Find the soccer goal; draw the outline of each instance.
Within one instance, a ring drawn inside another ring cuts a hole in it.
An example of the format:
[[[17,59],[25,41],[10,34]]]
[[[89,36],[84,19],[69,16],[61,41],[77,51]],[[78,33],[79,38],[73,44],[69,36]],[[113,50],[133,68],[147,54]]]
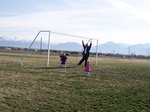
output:
[[[60,53],[65,53],[67,57],[67,65],[70,66],[76,65],[78,63],[82,56],[82,49],[83,51],[82,41],[84,41],[84,44],[90,44],[91,40],[92,42],[92,46],[90,51],[90,55],[89,59],[91,59],[95,64],[96,66],[98,63],[98,39],[91,38],[68,34],[56,32],[51,31],[47,30],[41,30],[43,31],[39,31],[29,46],[27,50],[24,58],[28,57],[29,60],[31,56],[32,58],[32,60],[29,61],[31,62],[33,61],[38,62],[36,61],[40,62],[48,67],[49,66],[56,66],[60,64]],[[23,58],[21,62],[23,65]],[[36,60],[33,59],[34,57],[35,56]],[[29,54],[33,53],[32,54],[32,55]],[[36,56],[34,55],[36,54]]]

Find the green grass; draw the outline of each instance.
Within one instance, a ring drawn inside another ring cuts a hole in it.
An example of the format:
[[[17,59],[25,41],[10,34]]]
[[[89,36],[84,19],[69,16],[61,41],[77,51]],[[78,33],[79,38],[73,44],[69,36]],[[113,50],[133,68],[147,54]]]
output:
[[[69,57],[68,62],[68,68],[64,69],[58,67],[59,63],[59,57],[55,56],[51,57],[51,63],[50,67],[40,66],[42,65],[41,61],[47,56],[31,55],[23,60],[24,62],[22,67],[20,64],[20,59],[22,56],[21,54],[9,53],[0,53],[0,112],[56,112],[60,111],[63,112],[73,111],[78,112],[150,112],[150,62],[145,60],[133,60],[109,58],[99,58],[98,66],[96,68],[95,63],[93,58],[90,58],[90,62],[92,66],[91,76],[90,80],[86,79],[83,65],[79,67],[75,67],[73,63],[79,60],[75,60],[75,58]]]

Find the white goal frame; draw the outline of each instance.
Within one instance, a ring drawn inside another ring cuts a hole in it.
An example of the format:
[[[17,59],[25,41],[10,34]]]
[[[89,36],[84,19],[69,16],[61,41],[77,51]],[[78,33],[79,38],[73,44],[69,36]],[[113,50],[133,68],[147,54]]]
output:
[[[96,67],[98,63],[98,39],[96,39],[85,37],[74,35],[62,33],[50,31],[48,30],[42,30],[40,31],[39,31],[30,45],[28,49],[29,50],[30,50],[35,41],[41,32],[42,33],[48,33],[48,45],[47,50],[48,48],[47,61],[47,68],[49,66],[50,60],[50,48],[51,50],[50,45],[51,39],[50,41],[51,37],[50,38],[51,34],[51,33],[59,35],[69,36],[72,37],[85,39],[94,40],[96,41],[96,53],[95,51],[96,54],[95,59],[96,57],[95,63]]]

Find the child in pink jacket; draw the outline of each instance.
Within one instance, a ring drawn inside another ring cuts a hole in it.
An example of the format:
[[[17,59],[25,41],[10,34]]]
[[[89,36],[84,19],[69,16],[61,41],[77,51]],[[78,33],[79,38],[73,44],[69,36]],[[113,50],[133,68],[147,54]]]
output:
[[[91,67],[89,63],[89,61],[87,61],[85,69],[86,75],[86,77],[90,77]]]

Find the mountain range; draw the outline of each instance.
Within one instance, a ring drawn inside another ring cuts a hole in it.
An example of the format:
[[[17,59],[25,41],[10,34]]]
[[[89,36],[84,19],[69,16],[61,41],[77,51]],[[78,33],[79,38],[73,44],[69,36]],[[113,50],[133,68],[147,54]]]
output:
[[[101,53],[109,53],[114,54],[137,55],[144,55],[146,56],[150,54],[150,43],[141,44],[137,44],[133,45],[121,43],[116,43],[114,42],[111,41],[101,44],[98,45],[98,52]],[[18,40],[14,38],[15,39],[8,39],[4,37],[0,37],[0,46],[13,47],[24,48],[28,48],[30,46],[31,42],[32,41],[28,41]],[[59,50],[76,51],[80,51],[78,52],[82,51],[82,45],[78,43],[72,42],[65,42],[67,43],[51,44],[50,47],[52,50]],[[36,41],[31,48],[38,49],[40,49],[40,42],[38,42]],[[47,45],[46,43],[42,43],[42,47],[43,49],[47,49]],[[91,52],[95,52],[96,50],[96,46],[92,46],[91,51]]]

